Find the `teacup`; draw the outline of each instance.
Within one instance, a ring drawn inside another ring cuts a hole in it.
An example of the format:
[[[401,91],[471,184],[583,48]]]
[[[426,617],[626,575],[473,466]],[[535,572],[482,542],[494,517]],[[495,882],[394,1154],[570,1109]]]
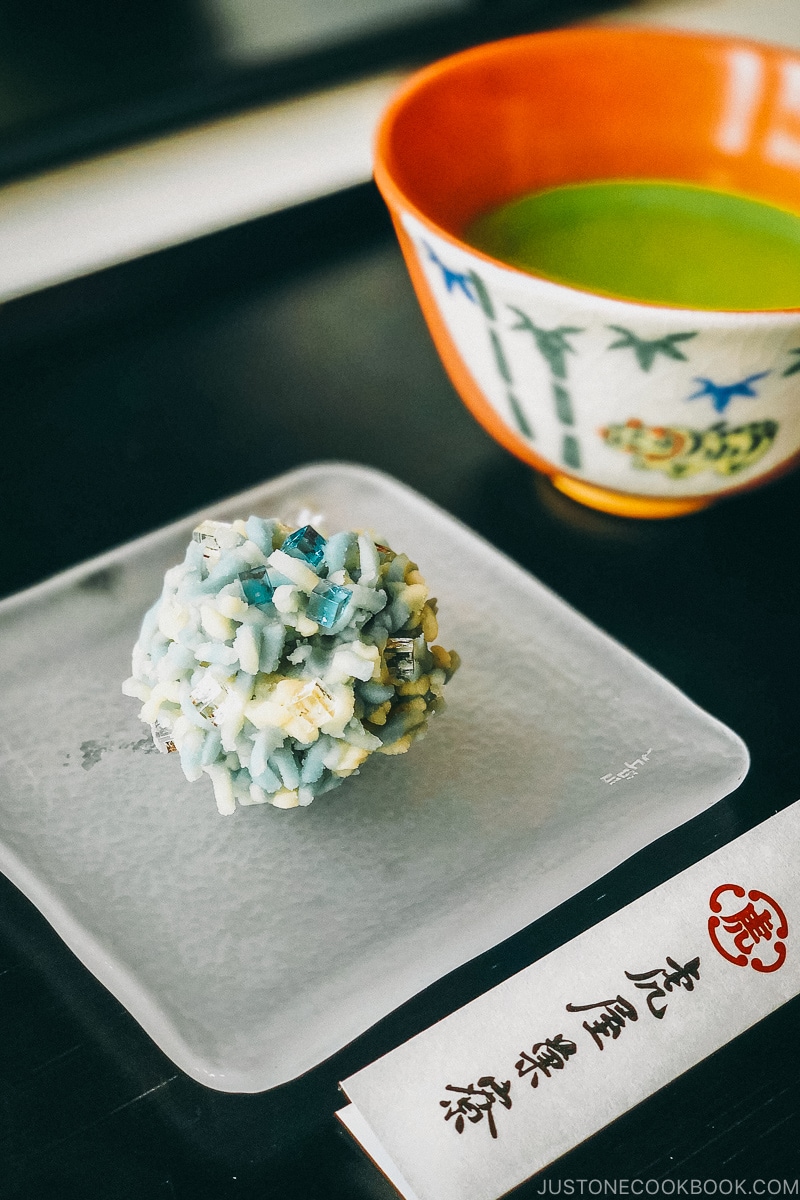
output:
[[[703,185],[756,198],[800,214],[800,54],[747,41],[653,30],[585,27],[507,39],[455,55],[417,73],[400,91],[381,120],[374,177],[389,207],[416,292],[443,363],[467,408],[502,445],[549,477],[557,488],[584,504],[624,516],[660,517],[684,514],[775,477],[800,462],[800,308],[760,311],[708,310],[626,300],[558,283],[512,267],[467,245],[463,233],[477,216],[528,193],[569,183],[615,179],[660,179]]]

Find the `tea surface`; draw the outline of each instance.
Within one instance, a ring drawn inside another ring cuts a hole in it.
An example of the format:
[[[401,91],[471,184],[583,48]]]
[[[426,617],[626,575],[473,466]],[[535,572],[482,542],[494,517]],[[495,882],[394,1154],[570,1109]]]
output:
[[[516,267],[566,284],[627,299],[693,308],[749,310],[800,307],[800,216],[769,204],[729,193],[692,185],[658,181],[603,181],[558,187],[526,196],[480,217],[465,231],[465,240],[478,249]]]

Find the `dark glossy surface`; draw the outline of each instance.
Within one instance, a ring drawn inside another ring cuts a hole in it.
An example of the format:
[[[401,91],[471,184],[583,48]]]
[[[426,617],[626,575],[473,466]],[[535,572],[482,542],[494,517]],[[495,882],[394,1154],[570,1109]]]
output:
[[[464,409],[439,367],[379,200],[365,189],[5,307],[0,324],[0,352],[5,410],[0,494],[6,535],[0,578],[5,593],[295,465],[325,458],[344,458],[379,466],[425,493],[498,545],[743,736],[754,758],[750,776],[734,796],[645,851],[508,942],[433,986],[308,1076],[261,1096],[213,1093],[182,1075],[63,945],[29,903],[0,877],[0,1196],[40,1200],[212,1200],[386,1200],[395,1193],[337,1126],[337,1081],[800,796],[797,698],[800,474],[682,521],[641,523],[596,514],[568,502],[492,442]],[[567,1180],[723,1180],[796,1179],[800,1162],[800,1002],[795,1000],[520,1189],[524,1200]]]

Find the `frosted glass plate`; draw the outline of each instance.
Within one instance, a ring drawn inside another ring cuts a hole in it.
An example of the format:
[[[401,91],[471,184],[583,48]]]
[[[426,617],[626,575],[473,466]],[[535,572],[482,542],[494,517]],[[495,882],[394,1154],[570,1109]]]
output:
[[[119,693],[143,612],[159,591],[164,570],[180,558],[198,514],[53,579],[0,605],[0,867],[36,905],[82,961],[128,1009],[180,1068],[209,1086],[228,1091],[259,1091],[284,1082],[320,1062],[431,982],[525,926],[648,843],[730,793],[747,773],[748,751],[739,738],[497,551],[420,496],[380,473],[349,465],[324,464],[295,471],[200,515],[231,519],[253,512],[293,520],[303,507],[322,514],[328,527],[369,527],[418,561],[440,602],[442,645],[459,648],[464,665],[448,688],[448,709],[408,755],[367,762],[360,776],[304,809],[246,808],[229,817],[218,816],[209,785],[185,783],[176,758],[155,754],[135,702]],[[635,774],[607,783],[638,758]]]

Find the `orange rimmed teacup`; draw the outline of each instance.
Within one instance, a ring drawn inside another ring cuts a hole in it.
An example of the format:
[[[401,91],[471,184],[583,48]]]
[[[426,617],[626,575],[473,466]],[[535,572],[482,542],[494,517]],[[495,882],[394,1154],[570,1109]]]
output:
[[[466,405],[498,442],[552,479],[556,487],[584,504],[627,516],[664,517],[698,510],[733,492],[763,483],[800,462],[800,309],[748,311],[694,309],[619,299],[564,285],[515,269],[467,245],[462,235],[476,217],[523,195],[563,184],[614,179],[656,179],[703,185],[761,199],[800,214],[800,54],[751,42],[657,30],[583,27],[510,39],[459,53],[418,73],[400,91],[384,115],[378,132],[375,179],[388,205],[414,286],[443,363]]]

